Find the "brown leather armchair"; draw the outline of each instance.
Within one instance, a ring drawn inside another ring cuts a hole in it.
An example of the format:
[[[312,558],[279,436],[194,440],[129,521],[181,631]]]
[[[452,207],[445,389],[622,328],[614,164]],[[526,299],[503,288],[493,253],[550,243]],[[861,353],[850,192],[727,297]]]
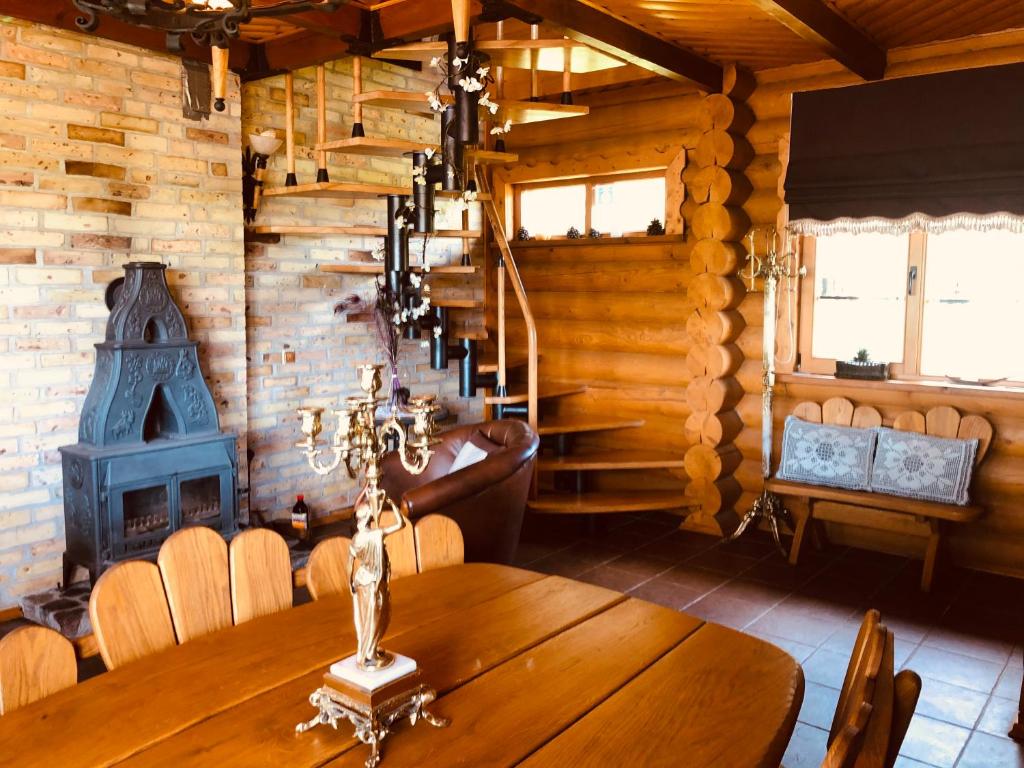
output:
[[[392,500],[401,500],[402,514],[413,520],[431,513],[442,514],[455,520],[461,528],[465,546],[465,561],[511,563],[518,545],[527,497],[539,446],[539,437],[526,423],[515,420],[499,420],[459,427],[444,433],[425,471],[419,475],[411,475],[402,467],[397,455],[392,453],[385,457],[382,468],[382,485]],[[462,446],[476,436],[483,436],[473,442],[486,444],[489,455],[481,461],[450,474],[448,472]]]

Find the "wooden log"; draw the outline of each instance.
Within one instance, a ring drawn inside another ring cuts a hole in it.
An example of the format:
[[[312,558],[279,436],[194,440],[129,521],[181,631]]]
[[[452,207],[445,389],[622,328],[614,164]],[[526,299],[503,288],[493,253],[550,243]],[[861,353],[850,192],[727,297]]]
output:
[[[742,102],[737,102],[725,94],[710,94],[704,100],[698,115],[698,127],[705,132],[718,129],[728,131],[736,135],[744,135],[754,123],[755,117],[751,109]]]
[[[757,394],[761,392],[762,388],[763,368],[763,363],[760,357],[746,357],[743,362],[734,374],[746,393]]]
[[[665,229],[666,234],[683,234],[685,226],[683,210],[683,204],[686,198],[686,187],[682,177],[687,163],[687,154],[685,149],[681,149],[666,170],[666,196]]]
[[[742,487],[734,477],[730,476],[713,480],[701,479],[689,481],[684,490],[684,496],[704,514],[713,515],[725,510],[732,509],[742,494]]]
[[[778,181],[782,174],[783,168],[778,152],[774,151],[767,154],[758,154],[744,170],[744,174],[755,190],[778,190]]]
[[[686,325],[687,334],[697,343],[706,344],[724,344],[735,340],[742,332],[746,325],[742,314],[736,311],[720,311],[706,308],[702,306],[695,310],[688,319]]]
[[[733,63],[726,65],[723,70],[723,81],[722,92],[736,102],[744,102],[757,90],[757,81],[754,73],[740,65]]]
[[[692,197],[699,203],[716,203],[724,205],[737,206],[742,205],[750,195],[753,190],[751,183],[742,172],[729,169],[718,166],[706,166],[698,169],[690,182],[689,190]]]
[[[775,190],[758,190],[753,193],[743,205],[743,209],[753,225],[775,225],[779,213],[782,209],[783,203]]]
[[[733,410],[717,414],[691,413],[684,424],[684,432],[688,442],[692,444],[699,443],[705,445],[716,446],[733,442],[744,430],[744,424],[738,413]]]
[[[695,379],[688,384],[686,391],[686,400],[693,412],[710,413],[718,413],[733,409],[745,394],[737,379],[731,377],[719,379],[703,376]]]
[[[719,311],[734,309],[740,305],[745,294],[745,289],[742,282],[738,278],[721,276],[710,273],[703,273],[693,278],[689,285],[687,294],[689,299],[697,306]]]
[[[780,142],[790,131],[790,120],[788,116],[768,119],[760,119],[746,132],[745,137],[754,149],[757,155],[776,153]]]
[[[709,376],[720,378],[731,376],[739,370],[744,360],[742,352],[735,344],[715,345],[692,344],[686,358],[687,368],[694,377]]]
[[[707,479],[712,480],[731,475],[743,459],[741,452],[732,444],[713,446],[698,444],[689,448],[684,457],[684,467],[691,480]]]
[[[691,251],[691,268],[695,275],[707,272],[722,276],[728,276],[737,274],[748,259],[745,248],[738,242],[724,242],[713,239],[705,239],[697,242]]]
[[[741,208],[713,203],[706,203],[698,208],[693,216],[691,228],[695,237],[699,239],[709,238],[726,241],[740,241],[746,235],[750,228],[750,220],[745,211]]]
[[[704,167],[713,165],[741,170],[752,160],[755,155],[753,148],[745,138],[734,135],[724,130],[714,129],[703,134],[698,142],[693,154],[693,160],[695,164]]]

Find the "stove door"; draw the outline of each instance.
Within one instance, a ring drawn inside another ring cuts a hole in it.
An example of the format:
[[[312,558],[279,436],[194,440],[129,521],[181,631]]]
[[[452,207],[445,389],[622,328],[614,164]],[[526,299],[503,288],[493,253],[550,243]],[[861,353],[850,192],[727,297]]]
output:
[[[134,554],[141,554],[156,548],[170,533],[175,488],[168,478],[111,488],[110,494],[111,540],[114,559]]]

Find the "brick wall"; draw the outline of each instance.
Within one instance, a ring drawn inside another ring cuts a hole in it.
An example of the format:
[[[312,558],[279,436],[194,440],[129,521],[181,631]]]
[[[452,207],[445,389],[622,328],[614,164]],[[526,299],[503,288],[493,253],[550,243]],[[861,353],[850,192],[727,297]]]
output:
[[[304,403],[333,406],[339,399],[358,392],[353,366],[364,361],[383,362],[370,325],[333,315],[333,306],[351,294],[373,297],[372,276],[328,274],[318,271],[319,264],[370,259],[369,252],[383,240],[373,237],[286,235],[275,245],[249,245],[246,266],[249,367],[249,447],[252,451],[250,508],[278,515],[290,510],[296,492],[304,493],[315,514],[327,514],[350,503],[357,489],[342,471],[322,479],[312,472],[294,445],[299,436],[295,408]],[[386,227],[385,200],[343,201],[268,198],[263,203],[256,224],[363,225]],[[429,370],[429,352],[416,341],[404,341],[400,355],[402,384],[417,392],[435,392],[462,423],[481,419],[481,399],[459,399],[456,364],[449,373]],[[331,153],[328,157],[330,180],[403,185],[411,189],[410,160]],[[284,138],[284,76],[245,84],[242,93],[242,122],[245,133],[273,128]],[[316,169],[311,145],[315,136],[315,68],[294,72],[296,113],[297,175],[300,184],[315,181]],[[362,117],[366,135],[409,139],[435,145],[439,139],[436,121],[398,111],[366,108]],[[352,71],[350,58],[327,65],[328,140],[344,138],[351,134]],[[363,90],[388,89],[422,92],[436,84],[422,74],[369,60],[363,60]],[[430,239],[427,252],[433,264],[459,263],[461,240]],[[474,296],[474,280],[431,279],[435,293]],[[267,186],[282,186],[286,168],[284,148],[269,162]],[[438,220],[439,227],[462,228],[457,216]],[[422,239],[411,240],[413,262],[419,261]],[[479,229],[479,211],[470,225]],[[333,434],[334,419],[324,429]]]
[[[306,468],[293,446],[299,434],[293,410],[306,401],[329,405],[355,390],[352,365],[378,356],[367,324],[346,323],[331,312],[336,300],[356,291],[369,295],[370,279],[320,274],[317,263],[363,257],[376,241],[356,238],[286,238],[281,245],[244,249],[239,155],[245,135],[253,128],[284,128],[282,78],[248,84],[240,94],[237,78],[231,78],[227,111],[201,123],[181,117],[181,63],[174,57],[33,24],[0,20],[0,610],[24,595],[59,582],[64,541],[58,446],[76,442],[79,413],[93,373],[94,344],[102,339],[107,313],[102,292],[128,259],[159,260],[167,264],[171,289],[200,345],[201,362],[217,403],[223,428],[238,432],[242,486],[246,484],[246,447],[253,448],[251,507],[276,515],[287,512],[296,492],[303,492],[321,515],[348,502],[354,486],[338,476],[323,481]],[[300,204],[269,202],[259,221],[384,223],[383,201],[352,205],[305,200]],[[457,398],[457,375],[429,371],[427,351],[413,341],[403,347],[403,381],[415,390],[435,391],[464,421],[479,419],[481,403]],[[331,157],[331,178],[407,184],[407,161]],[[366,131],[436,142],[433,122],[402,113],[366,110]],[[330,113],[331,139],[349,134],[347,106],[351,91],[349,61],[330,66],[330,101],[341,106]],[[401,69],[368,61],[363,70],[368,86],[425,90],[423,81]],[[300,144],[313,135],[312,69],[297,73]],[[438,262],[459,258],[459,242],[438,240],[429,245]],[[312,156],[303,151],[299,163],[300,181],[314,178]],[[271,163],[270,183],[283,181],[283,153]],[[472,288],[455,284],[452,290],[470,293]]]
[[[78,417],[93,373],[94,343],[102,340],[108,312],[102,298],[107,282],[123,273],[119,266],[130,259],[160,260],[169,266],[168,280],[200,346],[201,361],[218,405],[222,427],[240,433],[240,452],[244,460],[246,421],[245,297],[240,186],[240,104],[237,79],[233,80],[226,113],[201,123],[183,119],[181,109],[181,65],[178,59],[82,35],[19,22],[0,21],[0,609],[24,594],[59,582],[64,545],[59,446],[77,442]]]

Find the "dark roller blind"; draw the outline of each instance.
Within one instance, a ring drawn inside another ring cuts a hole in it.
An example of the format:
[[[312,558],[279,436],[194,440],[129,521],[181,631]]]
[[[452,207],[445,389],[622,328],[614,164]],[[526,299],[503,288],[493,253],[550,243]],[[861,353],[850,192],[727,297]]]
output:
[[[1024,214],[1024,63],[905,78],[840,88],[794,94],[789,166],[784,187],[791,220],[882,217],[897,220],[916,212],[937,218],[960,213],[983,214],[1001,213]]]

